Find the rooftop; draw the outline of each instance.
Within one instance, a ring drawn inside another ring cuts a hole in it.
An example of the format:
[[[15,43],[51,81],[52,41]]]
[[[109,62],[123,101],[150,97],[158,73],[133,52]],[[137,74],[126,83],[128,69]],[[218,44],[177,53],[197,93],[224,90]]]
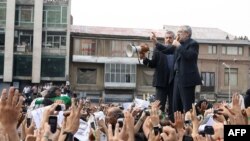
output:
[[[124,28],[110,27],[90,26],[84,26],[72,25],[71,28],[71,33],[87,34],[106,35],[126,36],[141,37],[149,37],[151,34],[151,32],[155,32],[158,38],[159,37],[164,37],[166,31],[169,30],[174,31],[172,32],[176,33],[178,26],[174,26],[164,25],[163,29],[152,29],[132,28]],[[217,28],[197,27],[192,27],[192,38],[203,41],[211,40],[215,41],[216,40],[220,42],[223,41],[223,42],[232,43],[232,42],[237,43],[249,44],[249,40],[234,40],[235,37],[224,31]],[[229,40],[225,40],[228,35]]]

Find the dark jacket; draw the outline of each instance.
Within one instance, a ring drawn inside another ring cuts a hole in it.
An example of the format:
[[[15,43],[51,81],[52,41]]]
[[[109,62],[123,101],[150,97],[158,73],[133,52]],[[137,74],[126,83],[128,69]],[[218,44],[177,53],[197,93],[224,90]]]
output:
[[[250,106],[250,89],[248,89],[244,98],[245,109],[246,108]]]
[[[188,39],[188,40],[180,44],[182,45],[176,49],[174,46],[167,46],[167,47],[163,45],[158,43],[156,44],[156,48],[166,54],[174,54],[174,63],[177,68],[175,68],[175,70],[171,72],[169,82],[173,81],[175,74],[176,76],[176,71],[178,71],[179,79],[180,83],[185,87],[193,86],[202,84],[200,75],[198,70],[197,61],[198,61],[199,45],[196,41],[192,39]]]
[[[165,54],[156,49],[154,49],[153,53],[152,58],[151,60],[147,58],[143,59],[143,64],[151,68],[155,68],[154,74],[153,77],[153,86],[156,87],[167,87],[169,79],[169,76],[170,70],[168,70],[167,65],[168,65],[167,58]]]

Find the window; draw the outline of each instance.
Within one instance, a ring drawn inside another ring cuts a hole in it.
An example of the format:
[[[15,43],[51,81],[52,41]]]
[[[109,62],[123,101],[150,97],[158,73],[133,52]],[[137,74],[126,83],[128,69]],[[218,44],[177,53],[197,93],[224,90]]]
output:
[[[13,75],[16,76],[32,76],[32,56],[27,56],[21,55],[23,56],[19,55],[15,55],[14,58],[14,64]]]
[[[45,7],[44,5],[43,18],[43,22],[45,27],[66,27],[67,23],[67,6],[50,5],[46,5]]]
[[[217,52],[217,46],[211,45],[209,46],[208,47],[208,53],[211,54],[216,54]]]
[[[203,84],[201,87],[201,91],[214,91],[215,85],[215,73],[213,72],[202,72],[201,75],[202,80]]]
[[[233,55],[243,55],[243,47],[235,47],[231,46],[225,47],[226,46],[222,47],[222,54]]]
[[[127,57],[126,52],[127,46],[130,44],[134,44],[132,45],[139,46],[140,44],[140,43],[136,41],[130,42],[132,41],[118,40],[110,40],[110,44],[108,47],[106,44],[106,48],[112,47],[111,48],[111,52],[109,51],[111,53],[110,56],[115,57]],[[154,45],[150,42],[145,41],[145,42],[142,43],[146,43],[150,46],[148,47],[152,47]],[[138,54],[134,53],[133,57],[137,57],[137,55]],[[149,56],[147,55],[151,52],[150,51],[146,53],[146,56]]]
[[[77,71],[77,83],[80,84],[96,84],[97,75],[97,71],[96,69],[86,68],[79,68]]]
[[[31,26],[29,25],[33,24],[34,20],[33,15],[34,17],[34,8],[31,6],[17,6],[16,10],[15,21],[16,21],[15,24],[21,26],[19,25],[26,26]]]
[[[66,43],[66,33],[64,32],[47,32],[43,33],[43,40],[42,38],[43,45],[42,43],[43,47],[50,48],[59,48],[64,47],[65,49]]]
[[[126,49],[127,45],[131,42],[125,41],[116,41],[118,40],[114,41],[115,40],[111,41],[111,56],[114,57],[125,57],[126,55]]]
[[[135,83],[136,79],[136,65],[132,64],[105,64],[105,82],[123,83]]]
[[[15,30],[15,36],[14,40],[15,46],[15,51],[20,52],[32,52],[33,48],[33,31],[25,30]]]
[[[62,17],[61,22],[63,23],[67,23],[67,7],[62,7]]]
[[[32,22],[33,19],[32,14],[33,14],[32,11],[33,13],[32,9],[23,9],[22,8],[21,13],[20,21],[27,22]]]
[[[6,1],[0,1],[0,25],[5,25],[6,21]]]
[[[48,57],[42,56],[41,69],[41,76],[44,77],[65,77],[65,58],[63,57]]]
[[[230,71],[229,68],[225,68],[224,78],[224,82],[225,86],[228,86],[229,84],[229,78],[230,80],[230,86],[237,86],[238,82],[238,69],[236,68],[230,68]],[[230,78],[229,76],[230,74]]]
[[[4,65],[4,55],[2,54],[0,54],[0,75],[3,75]]]
[[[96,55],[96,45],[97,47],[96,42],[96,40],[88,39],[82,39],[80,43],[80,48],[79,53],[80,51],[81,55]]]
[[[2,32],[0,28],[0,50],[4,50],[5,42],[5,32],[3,30]]]
[[[53,23],[60,23],[60,19],[61,15],[60,11],[48,11],[47,14],[47,23],[50,23],[48,24]]]

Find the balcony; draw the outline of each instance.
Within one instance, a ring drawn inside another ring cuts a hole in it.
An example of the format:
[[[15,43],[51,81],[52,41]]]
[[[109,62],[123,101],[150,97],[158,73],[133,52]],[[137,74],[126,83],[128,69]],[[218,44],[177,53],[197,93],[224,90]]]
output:
[[[17,45],[16,50],[18,52],[26,52],[26,50],[27,46],[25,45]]]
[[[66,55],[66,47],[55,48],[49,47],[48,46],[43,48],[42,49],[42,54],[47,55]]]
[[[25,44],[21,44],[23,45],[15,45],[14,50],[16,55],[17,54],[32,54],[32,50],[33,50],[32,46]]]

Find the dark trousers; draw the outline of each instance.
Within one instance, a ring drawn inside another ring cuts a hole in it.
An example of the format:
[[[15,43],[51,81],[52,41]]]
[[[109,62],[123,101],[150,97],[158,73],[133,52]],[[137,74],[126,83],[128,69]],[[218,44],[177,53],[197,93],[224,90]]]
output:
[[[179,74],[176,74],[174,79],[174,83],[173,98],[173,112],[179,111],[184,112],[186,112],[192,109],[192,103],[194,103],[195,99],[195,86],[185,87],[179,82]]]
[[[172,105],[173,93],[173,89],[172,85],[168,85],[170,86],[165,88],[160,87],[156,87],[156,97],[155,99],[160,101],[161,109],[160,107],[161,111],[165,112],[166,110],[165,108],[167,99],[168,99],[168,104],[167,102],[168,107],[168,111],[167,111],[168,115],[172,115],[173,114],[172,109],[173,109]]]

